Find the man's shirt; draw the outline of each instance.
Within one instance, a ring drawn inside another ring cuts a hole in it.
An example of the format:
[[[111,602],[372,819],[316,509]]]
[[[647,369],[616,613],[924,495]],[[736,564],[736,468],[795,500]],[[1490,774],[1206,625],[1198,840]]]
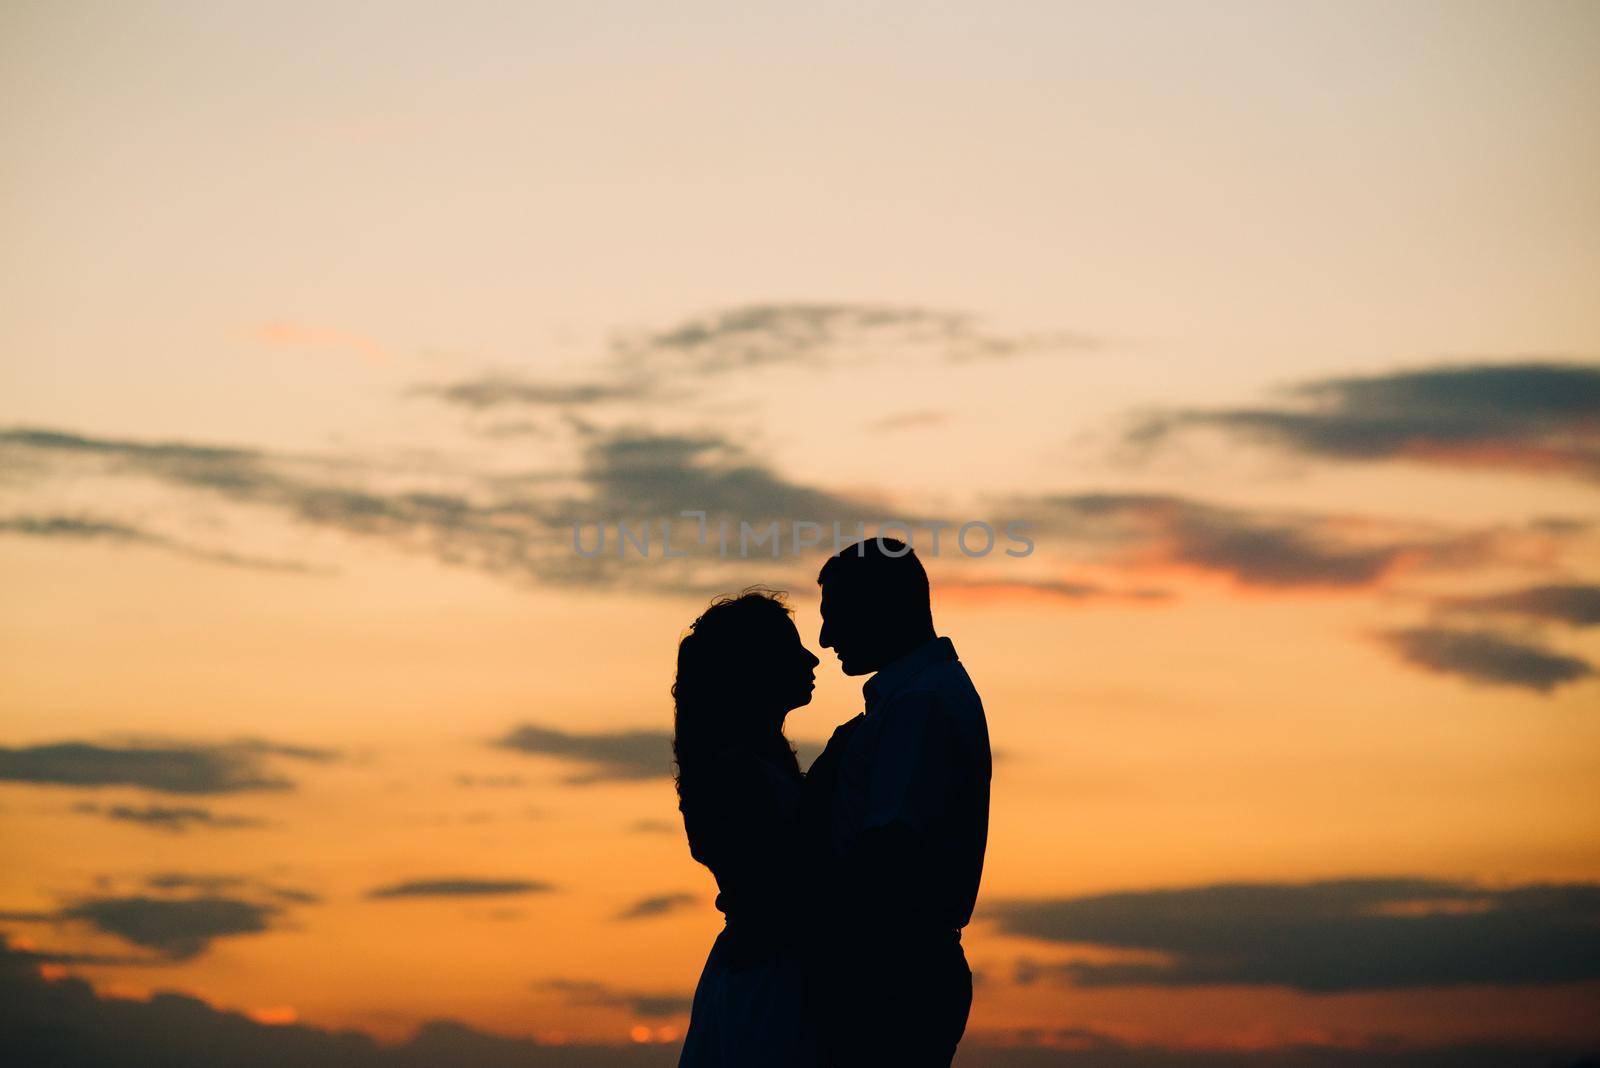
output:
[[[982,702],[948,638],[938,637],[881,669],[865,685],[866,713],[838,729],[818,764],[832,782],[827,825],[830,851],[837,858],[849,857],[864,831],[897,826],[910,831],[926,863],[922,870],[929,884],[910,889],[920,900],[904,903],[943,929],[956,930],[969,923],[977,895],[986,847],[992,757]],[[872,892],[872,887],[844,888],[845,892]]]

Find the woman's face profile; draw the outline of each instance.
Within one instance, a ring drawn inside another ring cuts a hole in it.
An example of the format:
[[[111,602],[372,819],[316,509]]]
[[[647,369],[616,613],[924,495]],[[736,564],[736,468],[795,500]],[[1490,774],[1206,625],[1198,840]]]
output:
[[[810,703],[814,689],[815,679],[814,669],[820,663],[819,659],[806,649],[792,620],[786,616],[774,621],[771,631],[769,651],[763,658],[767,661],[765,675],[772,680],[773,692],[779,706],[786,712]]]

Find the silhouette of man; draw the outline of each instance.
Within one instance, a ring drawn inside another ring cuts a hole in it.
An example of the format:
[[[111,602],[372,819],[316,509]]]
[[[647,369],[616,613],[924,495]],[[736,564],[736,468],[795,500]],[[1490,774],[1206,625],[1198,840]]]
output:
[[[949,638],[935,635],[927,575],[911,548],[895,539],[875,538],[847,547],[826,562],[818,577],[822,597],[820,645],[834,650],[846,675],[874,675],[864,684],[865,712],[839,727],[807,775],[806,817],[818,861],[816,903],[821,920],[813,951],[812,987],[831,1063],[843,1066],[949,1066],[964,1030],[972,998],[971,976],[960,943],[960,930],[971,918],[981,876],[987,833],[991,760],[986,720],[980,699]]]

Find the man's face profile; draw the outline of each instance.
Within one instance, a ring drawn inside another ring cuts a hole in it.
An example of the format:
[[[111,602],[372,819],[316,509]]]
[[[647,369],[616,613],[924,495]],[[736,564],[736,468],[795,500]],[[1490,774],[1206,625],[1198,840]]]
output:
[[[822,584],[820,613],[823,620],[818,643],[825,648],[831,648],[839,658],[843,673],[852,676],[871,673],[877,669],[870,627],[858,595],[837,578]]]

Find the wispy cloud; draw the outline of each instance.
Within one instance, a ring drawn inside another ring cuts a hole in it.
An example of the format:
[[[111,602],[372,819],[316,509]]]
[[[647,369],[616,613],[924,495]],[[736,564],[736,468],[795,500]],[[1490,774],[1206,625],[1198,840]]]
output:
[[[0,517],[0,533],[43,539],[62,539],[134,545],[161,549],[206,562],[254,569],[310,573],[317,570],[301,562],[262,558],[187,544],[167,536],[114,520],[75,515],[15,515]]]
[[[590,733],[577,733],[525,723],[513,729],[493,743],[500,747],[527,754],[548,757],[578,766],[580,770],[568,779],[568,783],[581,784],[614,781],[631,781],[671,776],[672,770],[671,734],[667,732],[652,730],[632,730]]]
[[[1073,602],[1107,600],[1123,600],[1137,602],[1153,602],[1167,600],[1173,596],[1172,592],[1164,589],[1140,587],[1125,589],[1109,587],[1093,582],[1041,579],[1037,580],[963,579],[945,578],[939,584],[940,595],[984,601],[1020,598],[1041,598]]]
[[[379,542],[401,551],[425,554],[448,565],[474,568],[512,582],[682,593],[717,592],[727,587],[726,573],[740,562],[723,562],[719,579],[704,574],[705,562],[661,561],[659,523],[655,528],[657,566],[629,568],[616,549],[615,531],[608,551],[588,558],[573,551],[574,524],[631,517],[657,520],[690,508],[748,520],[795,517],[820,522],[876,518],[882,508],[789,480],[724,436],[658,433],[642,430],[580,430],[581,456],[576,469],[532,480],[457,471],[458,490],[377,490],[362,483],[360,465],[319,458],[180,442],[143,442],[25,428],[0,431],[0,451],[59,467],[61,475],[96,474],[111,478],[150,478],[202,495],[273,511],[288,520]]]
[[[669,994],[643,993],[621,989],[596,981],[565,979],[554,979],[535,983],[535,989],[563,994],[571,1004],[619,1009],[634,1017],[663,1018],[687,1014],[692,1004],[692,997],[686,994]]]
[[[83,803],[73,807],[76,812],[100,815],[109,820],[129,823],[171,833],[183,833],[197,828],[220,829],[258,828],[266,825],[265,821],[258,818],[218,813],[208,808],[196,806],[175,806],[153,805],[144,806],[124,805],[103,806],[91,803]]]
[[[854,364],[897,355],[909,355],[954,362],[1012,357],[1029,353],[1083,350],[1099,347],[1099,340],[1084,334],[1063,331],[1008,334],[986,328],[976,316],[965,312],[896,305],[791,302],[739,305],[691,318],[664,330],[617,336],[613,348],[624,364],[710,375],[780,364],[825,365],[836,362]]]
[[[592,493],[587,505],[596,516],[676,516],[684,509],[747,520],[802,519],[819,522],[867,520],[883,513],[882,503],[859,501],[786,479],[749,455],[741,446],[723,435],[712,433],[693,435],[658,433],[646,430],[623,430],[593,435],[586,444],[581,477]]]
[[[222,794],[249,791],[291,789],[293,781],[269,769],[268,757],[326,761],[334,756],[328,751],[278,745],[257,740],[245,740],[220,744],[131,743],[118,745],[83,742],[65,742],[16,748],[0,747],[0,781],[72,787],[134,786],[171,794]]]
[[[694,894],[677,892],[646,897],[633,903],[617,914],[616,919],[623,921],[628,921],[653,918],[694,906],[699,900]]]
[[[372,899],[492,897],[550,892],[553,888],[550,884],[533,880],[465,877],[452,876],[409,880],[372,889],[365,896]]]
[[[176,871],[165,871],[146,876],[142,882],[145,889],[171,892],[192,891],[211,894],[243,891],[267,900],[300,904],[317,903],[322,899],[314,893],[293,887],[287,887],[252,876],[228,873],[203,873]]]
[[[1549,650],[1538,645],[1485,630],[1462,630],[1430,626],[1391,630],[1378,636],[1407,662],[1433,672],[1458,676],[1474,684],[1519,687],[1547,694],[1562,685],[1594,676],[1596,667],[1584,659]]]
[[[1145,890],[1045,900],[996,902],[986,910],[1002,932],[1049,942],[1086,944],[1163,958],[1122,962],[1073,960],[1044,965],[1029,961],[1021,977],[1026,982],[1049,976],[1083,986],[1152,985],[1157,986],[1274,985],[1315,993],[1492,983],[1506,986],[1600,980],[1600,883],[1536,884],[1497,888],[1426,878],[1370,878],[1297,883],[1236,883],[1167,890]]]
[[[1246,586],[1266,588],[1311,587],[1357,588],[1374,585],[1403,565],[1452,559],[1473,560],[1482,552],[1481,538],[1375,518],[1316,513],[1244,509],[1162,494],[1086,493],[1014,501],[1015,514],[1027,516],[1041,536],[1054,536],[1086,551],[1100,551],[1126,566],[1164,568],[1179,566],[1226,575]]]
[[[1339,460],[1402,459],[1431,464],[1559,473],[1600,480],[1600,365],[1571,362],[1456,363],[1374,376],[1325,378],[1288,389],[1297,406],[1162,411],[1144,418],[1128,433],[1130,444],[1153,446],[1186,428],[1207,427],[1308,455]]]
[[[475,410],[484,410],[505,407],[563,407],[594,404],[609,401],[637,399],[648,394],[651,389],[642,378],[629,381],[592,381],[564,382],[540,380],[499,373],[435,384],[423,384],[412,387],[408,392],[415,395],[431,396],[450,404]]]

